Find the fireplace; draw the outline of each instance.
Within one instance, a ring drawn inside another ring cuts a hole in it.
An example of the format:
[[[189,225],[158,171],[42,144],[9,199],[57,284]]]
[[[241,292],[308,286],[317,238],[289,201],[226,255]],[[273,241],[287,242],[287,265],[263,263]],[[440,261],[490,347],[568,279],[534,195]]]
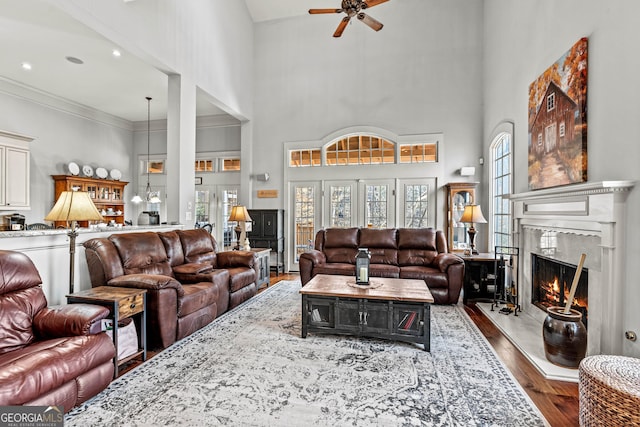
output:
[[[568,263],[534,253],[531,253],[532,278],[532,282],[531,302],[536,306],[546,311],[547,307],[556,306],[564,307],[569,296],[571,286],[577,269],[576,265]],[[582,320],[585,326],[588,327],[588,269],[583,268],[579,280],[571,307],[582,314]]]

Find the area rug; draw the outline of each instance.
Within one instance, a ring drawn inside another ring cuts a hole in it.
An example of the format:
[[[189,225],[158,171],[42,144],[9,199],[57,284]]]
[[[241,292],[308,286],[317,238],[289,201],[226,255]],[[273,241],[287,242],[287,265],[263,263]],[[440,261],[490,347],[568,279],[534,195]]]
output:
[[[422,345],[364,338],[311,334],[301,339],[301,313],[300,281],[286,281],[275,285],[114,381],[107,389],[66,416],[64,426],[208,426],[218,425],[261,426],[401,426],[543,426],[548,424],[495,354],[488,343],[460,306],[432,306],[431,352],[422,351]]]

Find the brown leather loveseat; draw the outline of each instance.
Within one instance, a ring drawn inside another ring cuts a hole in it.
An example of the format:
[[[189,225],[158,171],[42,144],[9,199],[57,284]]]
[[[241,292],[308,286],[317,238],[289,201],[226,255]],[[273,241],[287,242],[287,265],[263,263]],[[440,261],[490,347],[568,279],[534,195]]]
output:
[[[65,412],[94,396],[107,387],[113,378],[115,349],[111,338],[101,330],[101,320],[109,315],[109,310],[102,306],[83,304],[73,304],[47,308],[47,302],[41,286],[41,278],[32,261],[23,253],[0,250],[0,406],[16,405],[63,406]]]
[[[206,229],[194,229],[163,232],[144,232],[118,233],[105,238],[93,238],[84,243],[86,257],[93,287],[102,286],[133,287],[147,290],[147,329],[148,345],[152,348],[165,348],[201,328],[229,309],[233,308],[256,294],[257,267],[254,254],[247,251],[235,251],[217,252],[217,242]]]
[[[372,229],[366,228],[330,228],[317,231],[314,250],[301,254],[299,261],[301,280],[303,286],[317,274],[329,274],[355,276],[355,259],[359,248],[367,248],[371,254],[370,267],[370,276],[377,277],[416,279],[424,279],[437,304],[453,304],[457,302],[462,288],[464,272],[464,261],[456,255],[448,252],[446,239],[443,232],[432,228],[411,229],[407,228]]]

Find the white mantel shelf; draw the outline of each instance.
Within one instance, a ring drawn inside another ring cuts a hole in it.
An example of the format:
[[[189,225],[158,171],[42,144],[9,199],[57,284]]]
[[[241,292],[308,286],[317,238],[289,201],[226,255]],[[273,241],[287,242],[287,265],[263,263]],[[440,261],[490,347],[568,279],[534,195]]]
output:
[[[630,191],[635,185],[635,181],[621,180],[623,181],[603,181],[557,187],[514,194],[508,196],[509,200],[518,201],[525,200],[546,199],[560,196],[564,197],[569,196],[578,196],[618,192],[623,192]]]

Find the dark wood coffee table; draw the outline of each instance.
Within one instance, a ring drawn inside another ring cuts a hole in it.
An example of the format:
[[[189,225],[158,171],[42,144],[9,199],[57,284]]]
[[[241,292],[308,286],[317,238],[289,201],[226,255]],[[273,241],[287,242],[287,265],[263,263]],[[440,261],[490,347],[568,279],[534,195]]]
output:
[[[430,307],[434,300],[424,280],[381,278],[372,278],[369,288],[364,289],[355,285],[355,276],[317,275],[308,282],[300,291],[302,295],[302,337],[306,338],[308,332],[363,336],[418,343],[423,343],[425,351],[430,351]]]

